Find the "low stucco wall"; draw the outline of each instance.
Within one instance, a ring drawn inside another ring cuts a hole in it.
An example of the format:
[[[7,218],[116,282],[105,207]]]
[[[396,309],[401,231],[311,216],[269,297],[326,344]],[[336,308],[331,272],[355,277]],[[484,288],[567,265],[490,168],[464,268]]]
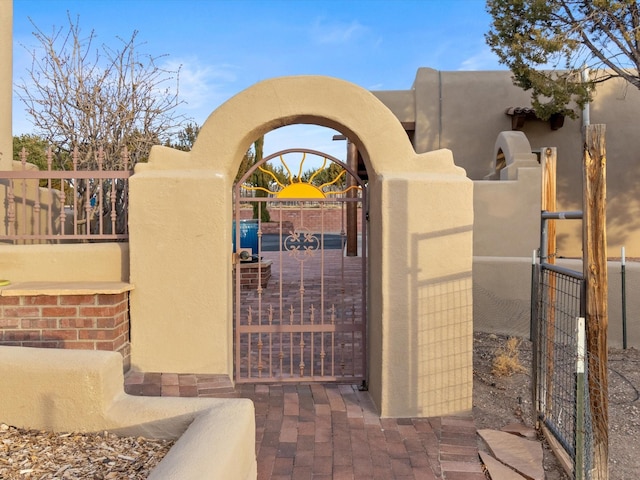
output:
[[[12,283],[31,282],[129,282],[129,244],[124,242],[115,242],[111,243],[75,244],[14,245],[10,244],[0,244],[0,278],[8,280]]]
[[[13,347],[0,347],[0,377],[3,383],[0,392],[0,422],[21,428],[70,432],[88,432],[108,430],[118,434],[151,438],[180,438],[177,443],[150,478],[175,479],[218,478],[244,480],[256,478],[255,437],[255,421],[253,403],[247,399],[136,397],[125,394],[123,388],[122,359],[119,354],[111,352],[95,352]]]
[[[504,181],[474,181],[474,256],[495,256],[510,257],[526,255],[526,253],[538,248],[540,239],[541,177],[541,168],[517,168],[517,179]]]
[[[531,274],[532,257],[474,257],[473,276],[474,330],[528,338],[530,334]],[[608,316],[609,320],[608,339],[609,346],[619,348],[623,346],[622,328],[621,271],[620,262],[608,262]],[[640,290],[640,263],[632,262],[626,264],[626,291],[627,343],[629,347],[640,348],[640,296],[632,294]],[[582,262],[578,260],[559,259],[557,264],[576,270],[582,271]]]

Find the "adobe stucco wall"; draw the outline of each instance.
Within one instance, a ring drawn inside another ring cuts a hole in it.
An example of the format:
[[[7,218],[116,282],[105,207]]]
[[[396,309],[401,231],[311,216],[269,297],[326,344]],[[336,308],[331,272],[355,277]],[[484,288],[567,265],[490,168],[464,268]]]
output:
[[[24,245],[0,244],[0,270],[2,279],[10,280],[12,284],[37,281],[42,282],[129,282],[129,243],[95,243],[93,244]]]
[[[511,130],[511,117],[505,114],[507,107],[530,106],[530,97],[528,93],[513,85],[510,71],[439,71],[428,68],[419,68],[412,89],[404,91],[372,92],[386,104],[402,122],[415,122],[414,146],[418,153],[445,147],[453,151],[457,164],[466,170],[468,177],[474,180],[481,180],[491,171],[494,143],[499,132]],[[629,256],[640,257],[640,186],[637,180],[640,174],[640,138],[637,127],[637,113],[640,108],[640,91],[621,80],[613,80],[599,85],[590,108],[590,122],[606,124],[607,172],[607,233],[610,252],[619,252],[621,246],[625,246]],[[532,148],[558,147],[557,177],[559,210],[580,210],[582,201],[582,118],[574,120],[566,118],[563,128],[553,131],[547,122],[527,120],[523,128]],[[577,223],[566,222],[558,227],[558,242],[559,254],[565,256],[581,256],[580,227]]]
[[[532,258],[514,257],[474,257],[474,329],[479,331],[528,338],[530,334],[531,275]],[[619,349],[623,345],[622,322],[622,304],[620,262],[608,262],[608,316],[609,320],[608,337],[608,345]],[[626,266],[626,290],[627,342],[629,347],[640,348],[640,299],[632,293],[640,290],[640,262],[629,262]],[[559,260],[558,264],[581,272],[581,262],[574,260]]]
[[[148,164],[139,164],[130,182],[130,220],[131,282],[136,286],[131,295],[132,334],[132,368],[145,371],[232,373],[232,311],[231,272],[232,184],[243,155],[254,140],[276,127],[297,123],[311,123],[333,128],[348,136],[359,147],[369,174],[370,223],[369,317],[370,391],[383,416],[433,416],[471,409],[472,376],[471,349],[472,332],[471,285],[473,210],[473,185],[462,170],[454,165],[452,153],[446,149],[416,155],[399,122],[371,93],[343,80],[311,76],[273,79],[261,82],[226,102],[207,119],[190,154],[155,146]],[[186,202],[185,198],[204,198],[208,201]]]

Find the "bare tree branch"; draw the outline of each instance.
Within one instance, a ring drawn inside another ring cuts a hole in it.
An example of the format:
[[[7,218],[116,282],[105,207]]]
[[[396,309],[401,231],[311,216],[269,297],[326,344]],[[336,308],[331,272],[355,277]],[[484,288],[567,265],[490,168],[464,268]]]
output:
[[[120,153],[125,145],[131,153],[131,168],[136,163],[147,159],[151,146],[165,142],[178,131],[187,119],[176,111],[182,103],[179,99],[179,72],[163,69],[158,62],[165,56],[153,56],[143,53],[137,40],[138,32],[134,31],[129,39],[117,38],[117,47],[104,44],[95,47],[96,34],[93,30],[85,37],[81,31],[78,18],[74,19],[68,14],[68,26],[55,29],[49,35],[34,24],[34,35],[38,46],[30,51],[32,60],[27,79],[17,85],[20,97],[39,135],[68,155],[76,147],[80,153],[80,168],[95,168],[95,156],[100,146],[104,149],[105,169],[121,168]]]

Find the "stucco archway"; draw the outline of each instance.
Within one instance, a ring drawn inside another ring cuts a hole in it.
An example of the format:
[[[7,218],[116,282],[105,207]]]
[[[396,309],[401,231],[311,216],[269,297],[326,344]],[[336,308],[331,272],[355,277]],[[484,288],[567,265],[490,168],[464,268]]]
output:
[[[136,288],[131,296],[132,366],[136,370],[193,373],[232,373],[231,231],[232,223],[232,184],[243,154],[256,138],[278,127],[298,123],[310,123],[333,128],[348,136],[362,153],[369,176],[370,259],[369,310],[370,391],[383,416],[435,416],[471,408],[471,339],[472,183],[455,164],[448,149],[416,155],[396,117],[370,92],[344,81],[328,77],[306,76],[278,78],[258,83],[227,101],[206,120],[191,153],[155,146],[148,164],[138,166],[131,180],[130,223],[131,279]]]

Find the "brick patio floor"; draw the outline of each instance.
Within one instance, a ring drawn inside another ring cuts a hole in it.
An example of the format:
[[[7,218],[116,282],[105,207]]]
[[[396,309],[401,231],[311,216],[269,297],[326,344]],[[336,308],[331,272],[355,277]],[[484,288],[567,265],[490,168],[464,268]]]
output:
[[[454,417],[379,419],[368,393],[359,391],[356,386],[343,384],[279,384],[275,385],[243,384],[233,388],[226,376],[147,373],[131,372],[125,378],[125,390],[131,395],[169,396],[235,397],[248,398],[254,402],[256,415],[256,449],[259,480],[304,479],[365,479],[486,480],[478,455],[475,423],[471,416]]]

